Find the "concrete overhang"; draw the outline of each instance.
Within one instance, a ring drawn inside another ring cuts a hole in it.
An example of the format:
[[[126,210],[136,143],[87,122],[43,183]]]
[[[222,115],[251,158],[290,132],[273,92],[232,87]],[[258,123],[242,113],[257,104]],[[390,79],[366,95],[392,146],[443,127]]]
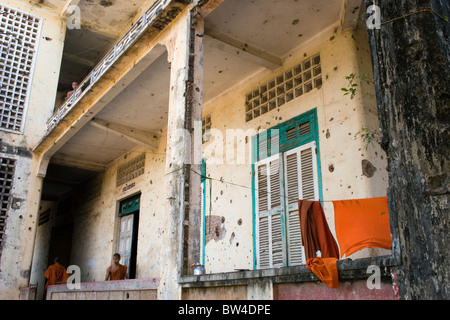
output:
[[[148,47],[152,39],[157,36],[160,30],[150,28],[137,41],[89,91],[52,131],[39,142],[34,151],[45,155],[49,162],[53,156],[58,163],[93,170],[100,170],[110,162],[140,145],[154,150],[159,142],[154,140],[165,130],[167,124],[170,66],[167,61],[166,47],[160,46]],[[234,88],[247,79],[256,74],[281,67],[290,54],[316,37],[324,30],[334,26],[343,28],[342,21],[351,21],[357,14],[353,0],[308,0],[294,3],[290,0],[262,0],[254,1],[228,0],[203,1],[202,11],[205,16],[203,101],[206,104]],[[183,9],[185,4],[175,3]],[[88,65],[88,61],[78,61],[83,64]]]

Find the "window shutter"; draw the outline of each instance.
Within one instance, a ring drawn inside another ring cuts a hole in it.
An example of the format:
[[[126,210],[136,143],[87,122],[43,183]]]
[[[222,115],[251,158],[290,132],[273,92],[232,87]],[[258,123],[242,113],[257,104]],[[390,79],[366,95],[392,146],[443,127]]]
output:
[[[118,252],[121,256],[121,264],[125,265],[125,266],[129,267],[129,264],[131,255],[131,251],[132,239],[133,229],[134,215],[128,215],[121,218],[120,223],[119,247],[119,252]]]
[[[314,169],[313,154],[314,152],[312,147],[306,149],[301,151],[301,170],[302,176],[301,174],[302,190],[302,199],[313,200],[318,200],[316,196],[316,182]]]
[[[288,259],[289,266],[305,264],[303,249],[301,237],[299,216],[298,209],[298,199],[313,200],[318,200],[318,186],[315,151],[315,143],[313,142],[301,147],[286,152],[284,157],[285,165],[285,185],[287,198],[286,205],[286,212]]]
[[[285,168],[286,194],[288,198],[286,202],[287,206],[287,225],[288,261],[289,265],[299,265],[303,263],[303,251],[301,239],[300,226],[298,210],[298,203],[300,188],[299,174],[300,170],[298,152],[293,152],[295,153],[285,155]]]
[[[257,263],[260,269],[265,268],[280,267],[284,265],[285,247],[285,242],[283,232],[283,220],[281,206],[281,193],[280,168],[280,160],[278,155],[264,160],[256,164],[257,176],[256,183],[257,195],[258,239],[258,258]]]
[[[280,170],[280,166],[279,161],[280,160],[276,159],[270,162],[270,199],[271,209],[276,208],[281,206],[281,197],[280,176],[279,172]]]
[[[271,234],[272,258],[271,256],[272,263],[272,267],[283,267],[283,257],[284,253],[283,248],[282,220],[281,213],[277,214],[271,215]]]
[[[258,264],[259,262],[259,268],[269,268],[270,266],[270,250],[269,223],[269,217],[267,216],[259,218],[259,259]]]

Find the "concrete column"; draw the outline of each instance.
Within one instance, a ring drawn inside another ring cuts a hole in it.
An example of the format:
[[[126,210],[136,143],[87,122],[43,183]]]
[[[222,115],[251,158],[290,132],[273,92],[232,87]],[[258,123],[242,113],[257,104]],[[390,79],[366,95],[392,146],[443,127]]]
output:
[[[39,165],[40,161],[38,156],[33,156],[32,158],[12,156],[17,161],[14,175],[13,188],[11,195],[12,201],[11,206],[8,212],[7,227],[7,231],[3,247],[0,266],[1,270],[0,275],[0,300],[15,300],[20,298],[21,288],[27,288],[29,285],[34,246],[34,242],[38,223],[38,213],[43,181],[43,177],[38,176]]]
[[[163,264],[159,294],[159,299],[181,299],[181,288],[178,284],[178,278],[188,272],[190,264],[200,260],[201,204],[201,177],[194,172],[200,173],[201,155],[201,135],[203,52],[202,47],[203,25],[203,19],[193,11],[185,11],[175,22],[171,31],[172,36],[166,45],[169,50],[169,60],[171,64],[171,72],[169,106],[169,116],[167,133],[166,192],[167,202],[166,213],[168,218],[167,245],[160,258]],[[200,127],[198,133],[198,123]]]

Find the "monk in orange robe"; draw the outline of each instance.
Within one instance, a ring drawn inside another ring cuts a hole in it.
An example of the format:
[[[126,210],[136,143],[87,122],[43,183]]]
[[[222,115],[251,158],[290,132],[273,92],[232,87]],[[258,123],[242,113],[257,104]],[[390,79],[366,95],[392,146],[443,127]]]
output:
[[[44,290],[44,296],[45,298],[46,294],[48,286],[53,285],[65,283],[68,280],[69,276],[66,271],[65,267],[60,264],[59,261],[59,257],[55,257],[54,260],[54,264],[48,267],[49,268],[45,271],[44,276],[46,278],[46,282]]]
[[[128,279],[127,267],[119,263],[120,261],[120,254],[116,253],[113,255],[112,264],[106,269],[105,281],[112,280],[110,281],[117,280],[121,280]]]

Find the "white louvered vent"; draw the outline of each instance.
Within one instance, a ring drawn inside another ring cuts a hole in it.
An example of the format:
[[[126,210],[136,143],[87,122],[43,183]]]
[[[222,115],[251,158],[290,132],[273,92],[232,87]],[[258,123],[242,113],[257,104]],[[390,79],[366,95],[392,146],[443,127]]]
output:
[[[287,188],[288,204],[294,204],[298,201],[299,197],[299,193],[298,172],[298,157],[296,153],[286,156],[286,176]]]
[[[288,256],[288,261],[290,266],[299,265],[304,264],[303,257],[303,251],[301,234],[300,229],[299,213],[297,208],[297,210],[293,210],[288,212],[288,219],[287,223],[288,231],[288,249],[289,247]]]
[[[259,220],[259,259],[258,263],[260,268],[269,268],[270,266],[270,253],[269,222],[269,217],[267,216],[265,217],[261,217]]]
[[[6,131],[23,133],[29,93],[31,86],[33,68],[37,50],[40,26],[40,19],[19,11],[0,4],[0,82],[0,129]]]
[[[301,152],[301,166],[302,178],[301,176],[302,182],[302,198],[309,200],[315,200],[315,188],[314,179],[313,154],[313,149],[309,148]]]
[[[271,235],[272,263],[272,267],[283,267],[283,248],[282,225],[282,221],[281,214],[275,214],[271,216]]]
[[[269,210],[268,201],[268,184],[267,165],[262,165],[258,167],[258,198],[259,210],[260,212]]]
[[[279,160],[277,159],[270,162],[270,193],[269,198],[270,196],[271,209],[275,208],[280,207],[281,203],[280,181],[279,166]]]

